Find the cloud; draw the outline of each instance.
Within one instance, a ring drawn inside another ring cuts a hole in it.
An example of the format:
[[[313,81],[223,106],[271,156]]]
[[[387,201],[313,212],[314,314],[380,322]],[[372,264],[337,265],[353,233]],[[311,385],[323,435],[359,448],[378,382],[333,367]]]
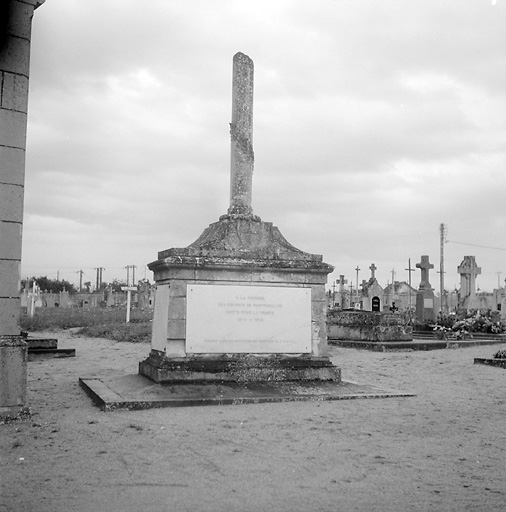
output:
[[[503,196],[505,184],[506,35],[501,21],[506,5],[474,0],[467,2],[344,1],[194,1],[109,2],[68,0],[58,3],[47,2],[34,14],[33,27],[25,208],[23,268],[93,266],[122,269],[127,263],[142,266],[156,258],[157,251],[190,244],[228,208],[232,55],[241,50],[255,61],[254,150],[253,209],[266,221],[273,221],[292,244],[309,252],[320,253],[342,273],[353,279],[356,264],[365,269],[374,261],[385,284],[395,266],[400,279],[409,259],[428,253],[435,264],[439,256],[439,223],[446,222],[454,239],[486,246],[506,247]],[[503,252],[476,248],[477,262],[492,273],[479,276],[491,289],[503,269]],[[475,248],[447,244],[449,265],[456,268],[464,252]]]

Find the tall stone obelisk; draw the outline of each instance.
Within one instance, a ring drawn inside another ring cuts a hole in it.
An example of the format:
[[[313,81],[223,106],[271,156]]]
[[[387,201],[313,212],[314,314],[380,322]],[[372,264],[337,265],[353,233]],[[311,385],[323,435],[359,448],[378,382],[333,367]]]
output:
[[[231,175],[229,215],[241,215],[248,216],[252,215],[252,177],[254,165],[253,138],[253,96],[254,68],[253,61],[247,56],[239,52],[233,58],[232,112],[232,120],[230,125],[231,143]]]
[[[26,405],[26,371],[27,351],[26,342],[21,338],[19,324],[20,299],[19,295],[23,210],[26,140],[31,24],[34,10],[46,0],[2,0],[0,7],[0,416],[11,416],[16,414]]]

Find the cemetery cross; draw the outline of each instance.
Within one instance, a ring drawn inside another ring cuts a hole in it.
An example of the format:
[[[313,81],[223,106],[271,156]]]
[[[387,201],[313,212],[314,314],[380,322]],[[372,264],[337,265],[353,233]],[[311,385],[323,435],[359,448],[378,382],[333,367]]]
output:
[[[419,288],[424,290],[425,288],[430,289],[431,287],[429,280],[429,270],[434,268],[434,265],[429,262],[429,255],[421,255],[421,262],[416,263],[416,267],[421,269],[421,280]]]

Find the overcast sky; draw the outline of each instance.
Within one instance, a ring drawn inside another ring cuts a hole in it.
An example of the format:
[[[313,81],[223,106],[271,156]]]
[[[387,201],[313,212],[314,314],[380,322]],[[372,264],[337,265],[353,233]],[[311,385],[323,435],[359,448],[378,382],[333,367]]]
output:
[[[48,0],[35,13],[33,21],[22,276],[45,275],[78,282],[77,270],[84,270],[86,279],[95,282],[95,267],[104,267],[103,279],[126,278],[125,265],[137,265],[137,278],[153,278],[146,266],[163,249],[188,246],[229,207],[232,58],[238,50],[250,56],[255,63],[253,213],[277,226],[290,243],[305,251],[320,254],[336,269],[329,277],[329,287],[342,273],[351,283],[369,278],[371,262],[383,287],[393,278],[408,281],[408,259],[413,267],[425,253],[435,266],[429,281],[439,292],[440,223],[446,223],[449,242],[444,245],[447,289],[460,286],[457,268],[465,255],[474,255],[482,271],[476,286],[490,291],[506,279],[506,0],[401,1],[361,0],[220,0],[206,1],[184,0]],[[419,287],[420,270],[412,273],[413,285]]]

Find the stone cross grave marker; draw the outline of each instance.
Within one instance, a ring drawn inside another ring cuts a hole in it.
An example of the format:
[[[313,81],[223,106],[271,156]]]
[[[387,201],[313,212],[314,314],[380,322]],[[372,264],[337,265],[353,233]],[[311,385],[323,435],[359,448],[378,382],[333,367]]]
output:
[[[481,268],[477,266],[474,256],[465,256],[464,259],[457,269],[461,277],[461,281],[458,307],[467,309],[480,307],[479,302],[476,297],[476,278],[481,272]]]
[[[429,255],[421,255],[421,262],[417,263],[416,267],[421,269],[421,281],[418,289],[430,289],[432,288],[429,281],[429,270],[434,268],[434,265],[429,262]]]
[[[465,256],[464,259],[457,269],[461,277],[461,294],[463,297],[475,294],[475,284],[476,278],[481,272],[481,268],[476,265],[475,256]]]
[[[429,262],[429,255],[422,255],[420,262],[416,264],[416,267],[421,269],[421,280],[417,294],[416,303],[416,312],[417,320],[421,322],[433,321],[435,317],[434,314],[434,293],[429,281],[429,273],[430,269],[434,268],[434,265]]]

